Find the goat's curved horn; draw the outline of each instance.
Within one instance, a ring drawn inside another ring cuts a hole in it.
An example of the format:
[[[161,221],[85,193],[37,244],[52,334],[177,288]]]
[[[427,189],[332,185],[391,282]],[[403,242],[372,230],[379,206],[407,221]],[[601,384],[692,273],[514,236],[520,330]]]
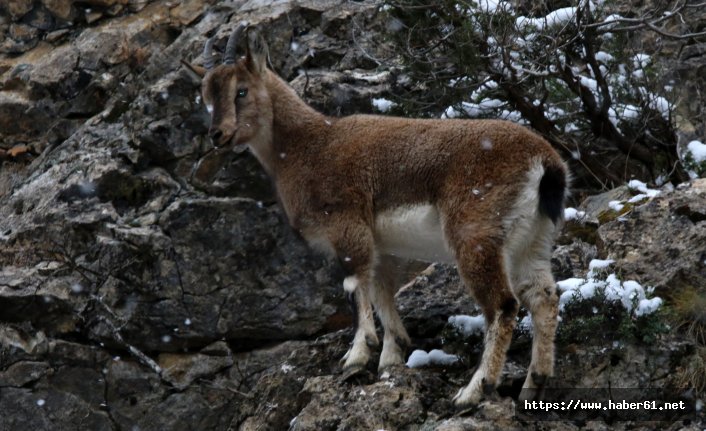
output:
[[[215,63],[213,59],[212,50],[214,42],[214,38],[212,37],[207,40],[204,46],[203,55],[202,53],[203,61],[203,65],[207,70],[212,69]]]
[[[243,31],[247,26],[247,22],[243,21],[236,28],[231,34],[228,39],[225,50],[223,64],[234,64],[237,56],[236,52],[238,40]]]

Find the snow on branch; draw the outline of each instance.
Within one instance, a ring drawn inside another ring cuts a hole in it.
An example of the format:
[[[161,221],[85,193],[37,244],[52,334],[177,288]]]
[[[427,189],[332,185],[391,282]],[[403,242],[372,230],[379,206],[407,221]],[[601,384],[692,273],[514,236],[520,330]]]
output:
[[[608,16],[603,21],[586,25],[589,28],[595,28],[604,33],[607,32],[615,33],[620,32],[632,32],[637,30],[648,29],[656,33],[671,39],[688,39],[698,37],[706,36],[706,31],[681,34],[671,33],[658,25],[676,17],[682,18],[681,13],[686,9],[695,9],[706,6],[706,3],[694,4],[689,4],[685,1],[680,4],[678,3],[672,10],[664,12],[661,16],[657,17],[653,16],[654,11],[640,17],[634,18],[623,17],[616,14]]]

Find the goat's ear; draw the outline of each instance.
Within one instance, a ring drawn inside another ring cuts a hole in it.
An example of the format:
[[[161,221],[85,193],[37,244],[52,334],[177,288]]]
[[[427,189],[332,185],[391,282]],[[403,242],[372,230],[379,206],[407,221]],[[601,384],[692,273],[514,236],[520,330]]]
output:
[[[191,78],[196,82],[200,83],[205,75],[207,70],[203,67],[196,65],[194,65],[183,59],[182,58],[181,63],[185,68]]]
[[[268,47],[262,35],[256,30],[248,31],[248,42],[246,62],[248,68],[252,73],[261,74],[266,70],[266,65],[268,53]]]

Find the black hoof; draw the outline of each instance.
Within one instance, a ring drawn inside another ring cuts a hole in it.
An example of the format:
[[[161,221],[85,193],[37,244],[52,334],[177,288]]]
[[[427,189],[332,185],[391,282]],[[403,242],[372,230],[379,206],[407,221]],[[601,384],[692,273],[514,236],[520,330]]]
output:
[[[531,375],[532,379],[536,386],[534,390],[532,395],[534,400],[540,400],[544,399],[545,389],[548,380],[548,376],[543,374],[532,373]]]
[[[352,365],[345,367],[341,376],[341,381],[344,382],[351,381],[349,380],[365,377],[367,377],[369,373],[364,365],[360,364]]]
[[[544,387],[547,381],[548,377],[546,374],[539,374],[535,372],[532,372],[531,375],[533,381],[538,388]]]
[[[454,405],[455,411],[454,416],[459,417],[471,416],[478,411],[478,404],[464,404],[462,405]]]
[[[483,395],[486,398],[493,397],[496,393],[496,385],[491,383],[483,383],[482,387]]]
[[[523,388],[520,393],[518,399],[522,401],[540,401],[544,399],[544,387],[540,388]]]

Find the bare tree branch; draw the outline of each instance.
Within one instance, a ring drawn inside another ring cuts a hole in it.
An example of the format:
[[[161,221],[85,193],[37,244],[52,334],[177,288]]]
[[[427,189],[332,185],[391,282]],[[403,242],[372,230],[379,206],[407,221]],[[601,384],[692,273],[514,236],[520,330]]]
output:
[[[599,29],[598,33],[634,32],[633,31],[648,29],[656,33],[671,39],[680,40],[706,36],[706,31],[682,34],[676,34],[667,31],[663,28],[657,25],[680,15],[685,8],[694,8],[703,7],[706,3],[702,3],[697,5],[690,5],[685,2],[677,6],[669,12],[664,12],[662,16],[655,18],[648,16],[644,16],[637,18],[614,17],[608,21],[586,24],[583,28],[590,28]],[[619,27],[615,27],[616,24],[630,24],[627,26]]]

